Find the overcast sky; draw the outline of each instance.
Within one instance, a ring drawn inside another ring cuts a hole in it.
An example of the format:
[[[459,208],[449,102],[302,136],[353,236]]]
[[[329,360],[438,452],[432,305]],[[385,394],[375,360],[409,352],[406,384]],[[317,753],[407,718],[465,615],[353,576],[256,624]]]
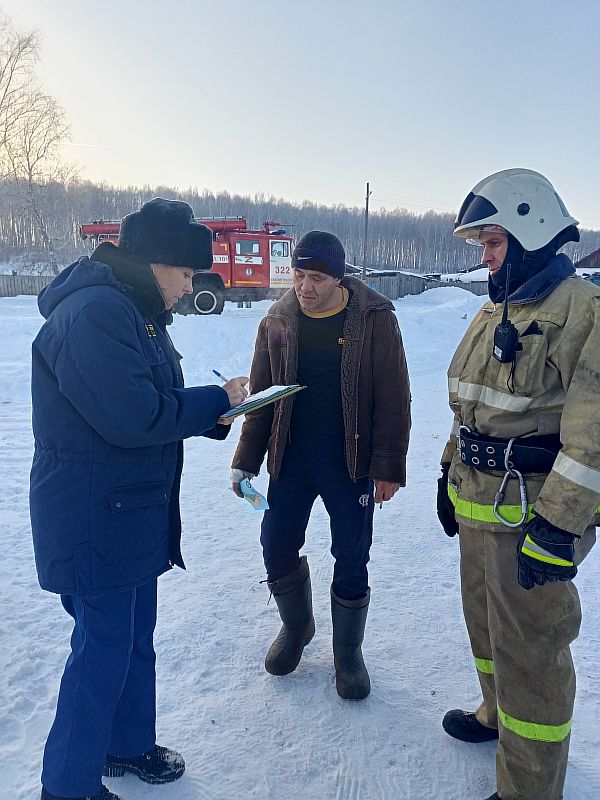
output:
[[[364,0],[300,0],[101,0],[0,0],[0,7],[22,28],[38,27],[43,43],[40,78],[66,109],[72,122],[73,142],[65,152],[82,165],[84,178],[116,184],[166,185],[254,195],[260,192],[294,201],[310,200],[329,204],[364,205],[365,181],[371,182],[372,207],[404,207],[419,213],[429,208],[454,212],[477,179],[497,170],[521,165],[549,176],[572,214],[589,227],[600,228],[600,0]]]

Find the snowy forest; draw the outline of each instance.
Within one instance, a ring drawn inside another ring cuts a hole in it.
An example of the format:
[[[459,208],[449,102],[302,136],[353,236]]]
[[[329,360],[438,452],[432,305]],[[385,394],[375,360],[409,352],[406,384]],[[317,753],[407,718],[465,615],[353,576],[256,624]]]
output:
[[[344,242],[349,262],[361,264],[364,246],[364,209],[341,206],[325,206],[306,201],[300,205],[260,195],[245,197],[232,194],[193,190],[181,191],[165,186],[120,188],[77,180],[40,182],[31,187],[24,181],[5,181],[0,182],[0,260],[19,273],[52,273],[54,264],[66,265],[85,252],[86,244],[79,238],[79,224],[98,219],[114,220],[139,207],[143,202],[156,196],[185,200],[191,204],[197,216],[245,216],[251,228],[259,228],[267,219],[279,223],[295,238],[312,229],[332,231]],[[391,211],[380,211],[369,215],[368,249],[367,266],[375,268],[395,268],[419,272],[455,272],[478,263],[480,250],[465,245],[463,241],[452,237],[453,216],[432,211],[418,215],[402,209]],[[575,261],[600,247],[600,231],[584,231],[580,242],[564,248]]]

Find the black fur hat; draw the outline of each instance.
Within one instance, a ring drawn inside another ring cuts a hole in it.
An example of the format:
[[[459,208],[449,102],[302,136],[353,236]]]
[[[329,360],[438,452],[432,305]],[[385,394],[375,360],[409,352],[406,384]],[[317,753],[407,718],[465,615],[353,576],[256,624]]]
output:
[[[195,222],[192,208],[187,202],[155,198],[143,204],[139,210],[124,217],[121,223],[118,244],[118,248],[150,263],[157,263],[177,267],[186,267],[196,270],[210,270],[213,262],[212,253],[212,232],[205,226]]]

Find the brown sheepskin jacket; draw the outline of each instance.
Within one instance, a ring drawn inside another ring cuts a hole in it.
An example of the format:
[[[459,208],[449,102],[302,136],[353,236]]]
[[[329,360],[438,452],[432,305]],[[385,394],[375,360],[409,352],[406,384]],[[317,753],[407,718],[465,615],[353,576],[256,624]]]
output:
[[[410,387],[402,339],[392,302],[357,279],[346,276],[341,284],[349,290],[341,364],[341,387],[345,437],[345,458],[350,477],[355,480],[365,477],[396,482],[406,486],[406,458],[410,427]],[[251,392],[255,393],[273,385],[289,385],[296,382],[298,358],[297,353],[300,309],[294,289],[290,290],[275,303],[260,323],[250,375]],[[257,474],[268,451],[267,468],[272,479],[278,478],[288,434],[294,399],[293,395],[246,415],[231,467]]]

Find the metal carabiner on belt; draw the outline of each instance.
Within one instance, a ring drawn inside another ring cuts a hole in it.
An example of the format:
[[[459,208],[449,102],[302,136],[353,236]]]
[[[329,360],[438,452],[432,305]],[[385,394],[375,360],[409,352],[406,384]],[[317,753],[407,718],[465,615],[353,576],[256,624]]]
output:
[[[516,528],[521,526],[526,520],[528,513],[527,491],[525,482],[522,473],[514,468],[509,462],[512,447],[516,437],[514,437],[509,440],[505,453],[504,463],[506,471],[499,489],[495,496],[493,507],[494,516],[505,526],[511,528]],[[519,480],[519,490],[521,505],[521,518],[517,523],[512,523],[503,518],[500,512],[500,506],[504,499],[506,486],[511,477]]]

